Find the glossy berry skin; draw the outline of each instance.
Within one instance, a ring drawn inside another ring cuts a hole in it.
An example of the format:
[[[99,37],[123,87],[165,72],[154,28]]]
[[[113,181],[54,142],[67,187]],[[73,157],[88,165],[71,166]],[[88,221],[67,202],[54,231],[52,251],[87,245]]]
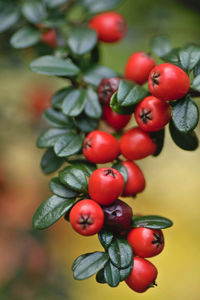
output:
[[[140,257],[135,256],[134,259],[134,263],[133,268],[130,274],[125,280],[126,284],[133,290],[139,293],[141,293],[145,292],[148,288],[153,287],[154,287],[156,278],[158,273],[156,268],[152,263],[145,259]]]
[[[152,95],[160,99],[160,100],[169,101],[176,100],[181,98],[184,97],[189,90],[190,86],[190,81],[188,75],[180,68],[172,64],[168,63],[164,63],[159,65],[152,69],[151,73],[150,73],[148,81],[149,89]]]
[[[141,84],[145,83],[148,79],[149,74],[154,67],[155,66],[155,62],[154,59],[147,55],[146,53],[142,52],[136,52],[130,56],[126,64],[125,69],[125,79],[131,80],[141,85]]]
[[[89,27],[93,29],[97,32],[98,38],[98,40],[107,43],[111,43],[119,41],[125,36],[127,29],[127,27],[124,18],[119,14],[115,12],[106,12],[97,15],[92,18],[89,23]]]
[[[88,134],[84,141],[83,146],[83,153],[86,159],[91,162],[94,163],[100,163],[98,164],[110,162],[117,158],[119,154],[120,149],[119,148],[119,143],[115,137],[114,138],[111,134],[101,131],[97,130]]]
[[[121,154],[126,158],[129,160],[135,160],[142,159],[148,156],[153,154],[156,150],[156,144],[150,137],[148,133],[143,131],[139,128],[135,127],[131,129],[124,133],[120,140],[120,146]]]
[[[117,113],[112,110],[110,106],[104,106],[103,109],[103,116],[107,124],[111,126],[112,127],[117,130],[121,130],[127,125],[130,120],[132,115],[122,115]]]
[[[117,199],[115,202],[108,206],[104,206],[103,208],[104,214],[104,225],[105,229],[112,231],[113,233],[123,235],[127,233],[130,229],[132,216],[133,216],[132,208],[127,204],[123,201]]]
[[[165,125],[169,122],[171,115],[171,108],[169,104],[153,96],[149,96],[145,98],[137,105],[137,106],[134,113],[135,114],[135,118],[137,123],[141,129],[148,132],[152,132],[160,130],[165,127]]]
[[[132,248],[135,255],[138,256],[145,258],[152,257],[157,255],[163,250],[164,244],[164,238],[163,234],[161,230],[152,229],[148,228],[144,228],[140,227],[142,228],[135,228],[130,231],[128,235],[127,239]]]
[[[55,48],[57,44],[57,37],[55,29],[50,29],[42,33],[41,40],[44,43],[48,45],[52,48]]]
[[[96,201],[101,205],[109,205],[113,203],[121,194],[123,192],[125,183],[122,175],[116,169],[104,167],[105,168],[100,168],[94,171],[90,177],[89,179],[88,188],[89,194],[92,199]]]
[[[122,196],[125,197],[129,196],[133,196],[143,191],[145,187],[145,179],[143,174],[140,168],[134,162],[130,161],[125,161],[121,163],[126,169],[128,174],[128,178]]]
[[[103,225],[104,221],[104,213],[102,209],[98,204],[98,203],[94,201],[89,199],[84,199],[86,200],[82,200],[73,206],[70,213],[69,218],[71,224],[74,230],[80,234],[86,236],[94,235],[100,231]]]
[[[121,79],[118,77],[114,77],[112,78],[106,78],[102,79],[98,87],[98,95],[100,102],[104,105],[109,105],[111,97],[113,94],[113,93],[117,91],[119,84]]]

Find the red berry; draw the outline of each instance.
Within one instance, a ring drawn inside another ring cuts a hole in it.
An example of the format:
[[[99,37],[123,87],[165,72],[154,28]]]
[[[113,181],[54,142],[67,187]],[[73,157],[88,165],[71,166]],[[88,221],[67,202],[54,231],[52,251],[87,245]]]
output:
[[[96,15],[92,18],[89,23],[89,27],[93,29],[97,32],[99,41],[110,43],[116,42],[122,39],[124,36],[126,32],[127,28],[124,18],[119,14],[115,12],[107,12]]]
[[[55,29],[50,29],[46,31],[42,34],[41,39],[41,41],[53,48],[55,48],[57,44],[57,37]]]
[[[93,163],[100,163],[98,164],[110,162],[117,158],[119,154],[120,149],[119,148],[119,143],[115,137],[114,138],[111,134],[101,131],[97,130],[88,134],[84,141],[83,146],[83,153],[87,160]]]
[[[100,168],[94,171],[90,177],[89,180],[88,189],[90,197],[97,202],[102,205],[109,205],[112,203],[120,196],[124,189],[124,181],[123,177],[120,173],[120,172],[115,169],[111,168],[109,168],[103,167],[105,168]]]
[[[130,229],[132,217],[133,215],[132,209],[129,205],[122,201],[118,199],[115,202],[108,206],[104,206],[103,208],[104,214],[104,224],[105,228],[117,234],[123,234],[123,235]]]
[[[149,74],[152,69],[153,69],[155,65],[155,61],[149,56],[146,53],[142,52],[136,52],[130,56],[125,67],[125,78],[133,81],[139,84],[141,84],[145,83],[148,79]]]
[[[164,237],[162,231],[160,230],[145,228],[133,228],[129,233],[127,239],[129,243],[132,247],[133,251],[136,256],[145,257],[152,257],[157,255],[163,250],[164,244]]]
[[[139,167],[133,162],[129,161],[125,161],[121,163],[126,169],[128,174],[128,178],[122,196],[126,197],[127,196],[132,196],[143,191],[145,187],[145,179],[143,174]]]
[[[104,106],[103,109],[103,116],[106,122],[112,127],[117,130],[122,130],[128,123],[131,118],[132,115],[122,115],[117,113],[112,110],[110,106]]]
[[[119,84],[121,79],[117,77],[112,77],[114,78],[106,78],[102,79],[98,87],[98,96],[101,103],[105,105],[109,105],[111,97],[115,91],[117,91]]]
[[[157,270],[155,266],[152,263],[145,259],[140,257],[135,256],[134,259],[134,263],[133,268],[130,274],[125,280],[125,281],[130,288],[135,291],[139,293],[145,292],[148,288],[153,287],[154,287],[156,278],[157,276]]]
[[[162,100],[169,101],[176,100],[185,96],[185,94],[189,91],[190,85],[190,81],[188,75],[180,68],[172,64],[168,63],[163,63],[153,68],[149,76],[149,89],[152,95]]]
[[[86,200],[82,200],[76,204],[72,208],[69,216],[70,222],[74,230],[80,234],[86,236],[94,235],[100,231],[103,225],[104,221],[104,213],[101,207],[95,201],[88,199],[84,199]]]
[[[135,118],[137,123],[142,130],[149,132],[157,131],[160,130],[165,127],[165,125],[169,122],[171,115],[171,108],[169,104],[153,96],[149,96],[145,98],[137,105],[135,112]]]
[[[156,150],[156,145],[147,132],[142,131],[140,128],[136,127],[129,130],[122,135],[120,142],[120,148],[122,155],[128,159],[129,160],[136,160],[141,159],[153,154]]]

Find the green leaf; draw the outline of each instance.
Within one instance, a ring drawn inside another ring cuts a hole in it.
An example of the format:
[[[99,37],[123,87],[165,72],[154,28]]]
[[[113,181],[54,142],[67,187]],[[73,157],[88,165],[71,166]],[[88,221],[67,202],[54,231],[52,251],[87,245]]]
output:
[[[154,157],[158,156],[161,152],[163,148],[164,144],[165,134],[165,128],[164,128],[160,130],[155,132],[151,132],[150,135],[153,141],[154,140],[156,144],[157,145],[156,150],[153,155]]]
[[[44,4],[40,1],[35,0],[33,1],[26,1],[22,6],[22,12],[26,19],[30,22],[36,24],[42,22],[47,16],[47,12]]]
[[[92,89],[88,89],[87,92],[86,101],[84,111],[87,116],[95,119],[99,119],[101,117],[102,113],[102,107],[101,107],[96,91],[95,93]]]
[[[176,102],[175,106],[173,108],[172,115],[172,119],[175,126],[178,130],[179,131],[185,133],[192,131],[197,125],[199,120],[199,113],[198,108],[195,102],[189,97],[191,96],[185,96],[187,97],[183,98]]]
[[[45,0],[45,2],[49,8],[55,8],[65,3],[69,2],[69,0]]]
[[[13,5],[5,5],[5,6],[0,12],[0,32],[6,31],[8,29],[14,25],[18,22],[20,15],[20,13],[17,7]]]
[[[177,146],[184,150],[191,151],[193,151],[197,149],[198,145],[199,144],[198,139],[194,131],[186,133],[181,132],[174,126],[173,121],[170,121],[170,123],[169,127],[171,136],[173,140]]]
[[[40,205],[36,211],[33,217],[33,227],[36,229],[44,229],[49,227],[62,217],[72,206],[74,202],[74,199],[66,199],[53,195],[55,196],[53,196],[49,198]]]
[[[66,87],[68,88],[64,88],[56,92],[53,96],[51,100],[51,103],[54,108],[61,109],[62,107],[62,106],[64,99],[73,89],[72,87]]]
[[[165,55],[171,51],[171,41],[169,37],[169,36],[164,35],[162,36],[158,36],[154,37],[151,41],[151,46],[152,52],[158,56],[159,57],[161,57]]]
[[[87,27],[80,26],[82,27],[76,27],[72,28],[68,38],[68,44],[73,53],[78,55],[82,55],[92,50],[93,49],[97,42],[97,35],[95,31]]]
[[[105,230],[101,230],[98,234],[98,237],[101,244],[106,250],[110,245],[113,239],[113,233]]]
[[[183,68],[187,71],[188,71],[192,70],[199,61],[200,59],[200,46],[194,45],[189,45],[180,49],[179,53],[180,59],[181,64]]]
[[[132,262],[133,258],[133,254],[132,249],[127,240],[123,239],[115,238],[112,242],[108,249],[108,251],[110,259],[115,266],[119,268],[127,268]]]
[[[83,140],[81,136],[74,133],[67,133],[69,134],[60,137],[56,142],[54,146],[54,150],[56,155],[60,157],[66,157],[77,153],[81,150],[82,146]]]
[[[198,62],[195,66],[193,71],[194,73],[194,77],[197,77],[200,73],[200,62]]]
[[[96,275],[96,280],[97,282],[102,284],[106,283],[104,276],[104,269],[102,269],[99,271],[98,272]]]
[[[200,74],[196,76],[193,81],[191,87],[195,90],[199,92],[200,92]]]
[[[56,195],[63,198],[75,198],[77,194],[76,192],[68,188],[60,182],[59,178],[57,177],[56,177],[52,179],[49,185],[51,192]]]
[[[52,128],[48,129],[41,134],[37,140],[36,144],[38,148],[46,148],[54,146],[56,142],[60,137],[65,135],[70,132],[68,129],[56,128]]]
[[[133,227],[142,227],[154,229],[162,229],[170,227],[173,225],[173,222],[170,220],[166,218],[159,216],[152,215],[148,215],[146,216],[136,217],[134,216],[132,221]]]
[[[91,253],[86,253],[88,254],[84,254],[75,259],[75,260],[72,265],[72,271],[74,271],[81,261],[85,258],[89,256],[90,256]]]
[[[117,112],[116,113],[124,115],[131,114],[133,113],[136,107],[136,105],[129,106],[127,107],[121,106],[118,102],[117,96],[117,92],[115,92],[112,96],[110,100],[110,105],[113,111]]]
[[[61,59],[57,57],[49,55],[47,55],[38,58],[31,63],[30,66],[31,70],[36,73],[41,74],[51,75],[64,76],[74,76],[78,74],[80,70],[79,69],[70,59]]]
[[[62,183],[67,185],[70,189],[71,188],[76,191],[86,191],[87,189],[87,183],[86,174],[80,169],[76,167],[72,166],[68,166],[62,170],[59,174],[59,178]]]
[[[81,3],[90,13],[95,14],[103,11],[112,10],[119,5],[119,3],[123,0],[100,0],[102,1],[96,0],[81,0]]]
[[[62,128],[72,128],[74,125],[72,120],[68,117],[64,115],[61,111],[52,108],[48,108],[43,114],[43,117],[47,122],[55,127]]]
[[[79,116],[75,118],[76,126],[82,131],[87,133],[93,131],[98,128],[99,120],[98,120],[91,118],[87,117],[85,114],[83,114],[79,115]]]
[[[65,97],[63,102],[62,109],[63,113],[67,115],[68,116],[74,117],[79,115],[83,110],[85,105],[86,99],[86,91],[82,89],[79,89],[71,91],[66,97]]]
[[[41,162],[41,168],[43,172],[43,173],[47,174],[52,173],[56,171],[61,167],[64,162],[64,159],[56,156],[52,148],[49,148],[44,154],[42,157]]]
[[[120,281],[124,281],[129,275],[131,272],[133,268],[133,265],[134,261],[132,261],[132,264],[127,268],[118,270],[120,271]]]
[[[109,261],[105,264],[104,271],[104,277],[109,286],[114,287],[118,286],[120,282],[120,273],[119,269],[115,266]]]
[[[180,48],[175,48],[167,54],[163,56],[162,55],[162,59],[166,62],[171,63],[177,66],[182,68],[182,66],[180,60],[180,56],[179,54]]]
[[[86,173],[86,176],[90,177],[93,172],[97,169],[97,166],[95,164],[91,163],[86,160],[82,159],[78,160],[73,160],[75,159],[71,160],[69,158],[68,163],[69,163],[73,165],[74,167],[78,168]]]
[[[145,97],[147,96],[148,92],[138,85],[136,85],[132,82],[125,80],[122,79],[120,82],[117,94],[117,99],[119,104],[124,107],[125,105],[125,107],[137,104],[139,102]]]
[[[120,163],[116,163],[112,165],[112,169],[113,168],[119,171],[123,177],[126,185],[128,178],[128,173],[126,167],[124,166]]]
[[[12,36],[10,42],[13,48],[26,48],[32,46],[36,44],[40,41],[40,37],[41,35],[39,30],[35,28],[29,26],[25,26],[27,27],[24,27],[15,32]]]
[[[78,280],[82,280],[90,277],[96,273],[101,269],[102,269],[108,260],[108,256],[107,253],[101,252],[93,252],[95,253],[91,253],[88,256],[83,258],[75,268],[74,271],[74,278]]]
[[[98,86],[101,80],[104,78],[116,77],[117,75],[114,71],[107,67],[100,65],[94,65],[89,69],[85,71],[83,78],[84,79],[86,83],[91,84],[95,86]]]

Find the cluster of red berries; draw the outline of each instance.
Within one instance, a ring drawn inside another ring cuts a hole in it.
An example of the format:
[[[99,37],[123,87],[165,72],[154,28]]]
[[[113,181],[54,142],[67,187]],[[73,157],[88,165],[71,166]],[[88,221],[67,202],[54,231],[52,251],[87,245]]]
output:
[[[132,271],[125,280],[128,286],[135,291],[140,293],[145,291],[150,287],[155,285],[155,280],[157,276],[157,268],[145,258],[152,257],[160,253],[164,246],[164,239],[162,231],[143,227],[141,228],[131,228],[131,222],[133,214],[131,207],[117,198],[122,197],[134,196],[138,193],[143,191],[145,187],[145,179],[141,169],[132,161],[144,158],[155,153],[157,146],[156,142],[151,137],[150,133],[163,129],[169,121],[171,117],[171,108],[168,102],[182,98],[188,92],[190,85],[190,81],[186,73],[178,67],[169,63],[166,63],[156,66],[154,60],[143,52],[135,52],[129,59],[125,68],[125,79],[133,81],[138,84],[141,85],[148,81],[149,90],[151,94],[143,99],[136,107],[134,113],[138,127],[134,127],[123,133],[119,141],[111,134],[100,130],[96,130],[88,134],[85,139],[83,145],[83,154],[89,162],[97,164],[102,164],[111,162],[118,159],[118,157],[121,153],[127,161],[120,161],[127,172],[127,178],[126,182],[119,171],[111,167],[103,167],[99,168],[93,172],[89,179],[88,186],[89,199],[80,200],[71,210],[69,218],[72,226],[78,233],[87,236],[98,233],[103,228],[110,231],[114,234],[125,237],[133,249],[134,257],[134,265]],[[98,93],[99,99],[103,107],[103,117],[107,124],[118,131],[123,129],[127,125],[131,118],[131,114],[123,115],[119,114],[113,111],[110,105],[111,96],[117,91],[120,83],[120,78],[117,77],[113,78],[106,78],[102,80],[98,88]],[[105,42],[115,42],[121,39],[124,35],[126,31],[126,26],[122,16],[112,12],[98,15],[90,21],[89,26],[97,31],[99,40]]]

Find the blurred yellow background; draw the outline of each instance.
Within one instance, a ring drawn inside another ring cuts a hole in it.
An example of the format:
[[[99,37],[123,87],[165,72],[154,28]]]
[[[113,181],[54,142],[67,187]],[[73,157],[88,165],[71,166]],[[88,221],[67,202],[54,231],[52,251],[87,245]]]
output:
[[[199,201],[200,187],[200,174],[199,169],[200,151],[186,152],[176,147],[168,133],[165,142],[165,146],[160,156],[156,158],[150,157],[138,162],[145,175],[147,186],[144,192],[135,199],[130,199],[126,202],[133,207],[133,213],[150,214],[155,214],[168,217],[174,221],[174,227],[164,230],[165,240],[165,250],[157,257],[150,259],[156,266],[158,270],[157,287],[149,290],[143,294],[136,294],[122,282],[116,289],[103,285],[97,284],[94,277],[84,281],[76,281],[72,279],[71,265],[74,259],[81,254],[102,249],[96,237],[83,237],[74,232],[69,224],[61,220],[51,228],[42,233],[42,242],[31,230],[31,218],[36,208],[45,198],[49,196],[48,185],[51,176],[44,176],[41,172],[39,166],[42,151],[35,148],[35,141],[44,126],[41,120],[35,118],[34,114],[30,107],[28,91],[42,84],[51,94],[57,89],[65,86],[65,81],[33,74],[28,69],[28,65],[33,55],[32,51],[22,51],[25,58],[25,66],[16,67],[7,57],[1,61],[0,83],[0,134],[1,138],[0,149],[0,161],[4,174],[4,188],[6,192],[0,195],[0,288],[5,285],[27,261],[34,265],[34,259],[27,257],[32,248],[36,247],[33,257],[41,255],[43,263],[36,271],[36,277],[45,282],[44,274],[47,270],[52,276],[58,268],[61,275],[55,276],[56,280],[61,276],[63,295],[56,291],[52,299],[50,294],[46,293],[35,298],[27,290],[20,296],[14,292],[12,296],[6,297],[0,289],[0,299],[6,300],[31,299],[44,300],[55,299],[80,299],[84,300],[97,299],[132,299],[165,300],[169,299],[184,300],[188,299],[199,300],[200,286],[200,242],[199,227],[200,205]],[[128,35],[122,43],[110,46],[101,45],[102,62],[123,74],[124,66],[130,54],[138,50],[149,50],[149,39],[156,34],[169,34],[172,38],[173,46],[180,46],[190,42],[200,43],[200,10],[190,8],[179,1],[127,0],[118,10],[127,20],[129,27]],[[31,270],[31,282],[35,280],[35,276]],[[196,131],[200,136],[200,127]],[[48,282],[53,282],[53,276]],[[46,250],[37,250],[41,247]]]

